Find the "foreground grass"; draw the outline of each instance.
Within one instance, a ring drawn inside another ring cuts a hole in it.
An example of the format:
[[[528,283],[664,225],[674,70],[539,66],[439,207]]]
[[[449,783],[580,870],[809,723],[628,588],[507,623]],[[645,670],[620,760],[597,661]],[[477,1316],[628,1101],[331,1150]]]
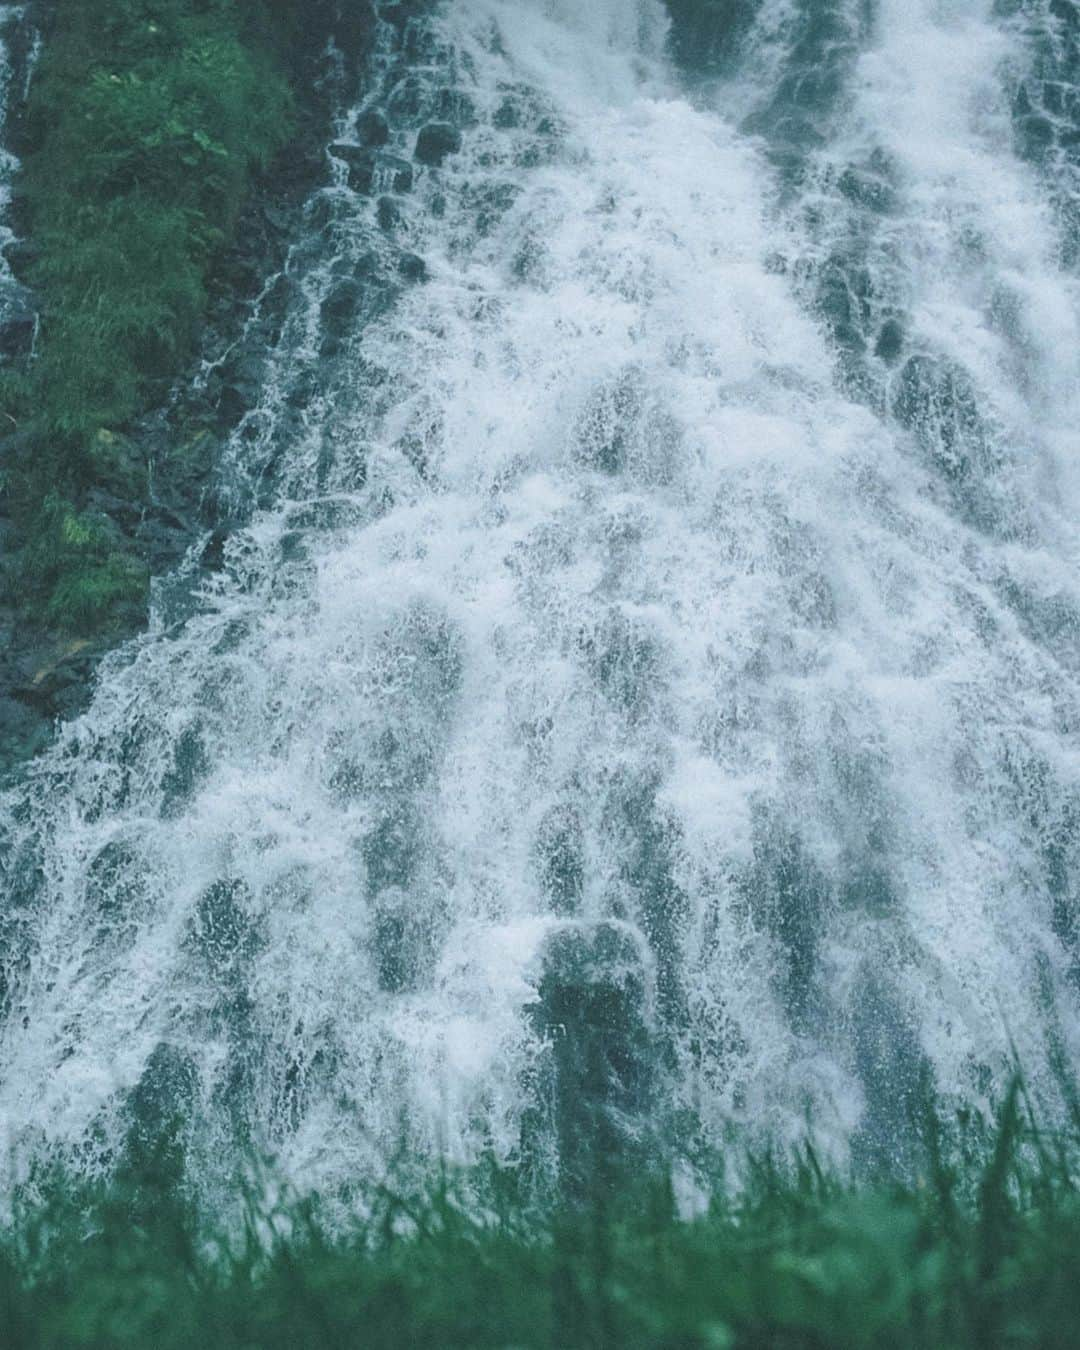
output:
[[[246,1220],[229,1237],[208,1230],[145,1169],[91,1190],[52,1183],[0,1243],[0,1342],[6,1347],[267,1347],[501,1347],[651,1347],[686,1350],[752,1347],[1073,1347],[1080,1331],[1080,1196],[1065,1146],[1026,1127],[1014,1093],[980,1164],[947,1167],[935,1145],[927,1148],[927,1175],[908,1184],[851,1185],[825,1174],[809,1151],[789,1165],[758,1164],[736,1198],[718,1199],[697,1219],[679,1220],[668,1188],[656,1181],[598,1189],[589,1201],[540,1209],[514,1200],[509,1184],[488,1188],[480,1219],[447,1181],[416,1204],[385,1193],[376,1198],[369,1219],[344,1235],[328,1236],[311,1205],[246,1206]]]

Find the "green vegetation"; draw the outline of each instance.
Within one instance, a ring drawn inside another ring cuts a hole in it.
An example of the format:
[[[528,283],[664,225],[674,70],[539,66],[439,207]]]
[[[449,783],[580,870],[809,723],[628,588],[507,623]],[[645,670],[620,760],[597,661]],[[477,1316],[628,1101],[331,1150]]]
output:
[[[62,0],[36,77],[28,113],[30,147],[23,175],[24,210],[35,257],[25,277],[38,296],[43,318],[35,353],[21,371],[8,372],[0,389],[0,408],[18,429],[5,470],[14,514],[24,540],[19,591],[56,627],[85,630],[99,627],[143,596],[146,574],[106,515],[85,510],[87,488],[137,498],[147,486],[130,483],[130,458],[115,453],[116,435],[183,365],[206,306],[206,285],[215,259],[229,239],[252,179],[289,136],[291,100],[283,62],[272,42],[298,6],[255,0]]]
[[[669,1188],[655,1182],[612,1188],[586,1204],[543,1209],[521,1201],[510,1178],[494,1169],[466,1187],[443,1180],[422,1202],[379,1191],[366,1222],[334,1237],[320,1222],[316,1203],[260,1207],[250,1198],[230,1238],[203,1225],[155,1174],[176,1176],[175,1139],[124,1176],[80,1190],[58,1177],[38,1179],[35,1200],[0,1241],[0,1343],[14,1349],[88,1347],[225,1348],[363,1347],[367,1350],[498,1348],[660,1350],[898,1348],[1072,1347],[1080,1320],[1080,1194],[1076,1182],[1076,1138],[1041,1135],[1029,1121],[1022,1092],[1014,1088],[977,1162],[946,1165],[935,1129],[921,1179],[859,1186],[827,1174],[809,1148],[786,1167],[767,1161],[750,1168],[746,1187],[688,1222],[678,1219]]]

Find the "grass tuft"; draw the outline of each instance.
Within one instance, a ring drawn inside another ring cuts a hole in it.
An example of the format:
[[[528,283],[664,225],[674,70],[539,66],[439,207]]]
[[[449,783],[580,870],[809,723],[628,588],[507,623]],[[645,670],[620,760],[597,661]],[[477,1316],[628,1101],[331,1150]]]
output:
[[[670,1184],[662,1176],[598,1186],[587,1201],[543,1203],[525,1197],[514,1175],[492,1166],[477,1175],[439,1175],[421,1198],[383,1186],[371,1194],[364,1219],[330,1226],[318,1198],[261,1204],[254,1189],[237,1196],[229,1224],[196,1212],[178,1185],[174,1137],[157,1153],[145,1149],[110,1181],[80,1182],[58,1170],[38,1177],[0,1244],[0,1342],[13,1347],[158,1347],[162,1350],[321,1347],[585,1350],[594,1347],[706,1350],[915,1348],[1072,1347],[1080,1320],[1080,1200],[1075,1183],[1078,1137],[1050,1146],[1025,1115],[1019,1084],[1009,1094],[974,1175],[954,1174],[971,1164],[945,1163],[944,1132],[933,1126],[922,1178],[856,1184],[825,1167],[810,1149],[744,1169],[749,1181],[737,1194],[719,1190],[698,1217],[680,1220]]]

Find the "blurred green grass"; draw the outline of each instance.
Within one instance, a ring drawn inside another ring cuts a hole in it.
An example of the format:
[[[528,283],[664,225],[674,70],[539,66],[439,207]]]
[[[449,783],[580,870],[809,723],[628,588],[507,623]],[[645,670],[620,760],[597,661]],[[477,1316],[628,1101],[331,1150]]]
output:
[[[364,1220],[330,1226],[318,1197],[264,1204],[242,1186],[229,1224],[198,1213],[179,1183],[170,1146],[134,1157],[108,1181],[80,1182],[58,1168],[37,1176],[0,1240],[0,1344],[6,1347],[288,1348],[311,1347],[430,1348],[655,1347],[659,1350],[882,1347],[1074,1347],[1080,1339],[1080,1201],[1076,1166],[1080,1129],[1040,1132],[1018,1082],[977,1151],[956,1149],[940,1125],[927,1131],[922,1170],[903,1180],[852,1181],[822,1167],[810,1146],[791,1158],[751,1161],[737,1190],[720,1187],[697,1217],[680,1218],[665,1169],[636,1180],[601,1165],[593,1194],[574,1203],[527,1198],[514,1174],[491,1167],[485,1175],[442,1175],[419,1198],[385,1187],[372,1194]]]

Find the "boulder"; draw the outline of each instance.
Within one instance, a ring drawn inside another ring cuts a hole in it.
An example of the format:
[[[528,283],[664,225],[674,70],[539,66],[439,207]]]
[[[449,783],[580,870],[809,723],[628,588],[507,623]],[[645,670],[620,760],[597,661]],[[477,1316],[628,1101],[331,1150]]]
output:
[[[372,148],[381,148],[388,144],[390,137],[390,131],[388,122],[384,114],[380,110],[372,109],[365,112],[359,117],[356,130],[358,139],[362,145]]]
[[[462,134],[456,127],[447,122],[431,122],[422,127],[418,135],[414,157],[421,163],[431,167],[439,167],[448,156],[459,152],[462,147]]]
[[[415,253],[404,252],[399,259],[399,270],[401,274],[407,281],[421,283],[427,280],[428,275],[427,266],[424,259]]]

